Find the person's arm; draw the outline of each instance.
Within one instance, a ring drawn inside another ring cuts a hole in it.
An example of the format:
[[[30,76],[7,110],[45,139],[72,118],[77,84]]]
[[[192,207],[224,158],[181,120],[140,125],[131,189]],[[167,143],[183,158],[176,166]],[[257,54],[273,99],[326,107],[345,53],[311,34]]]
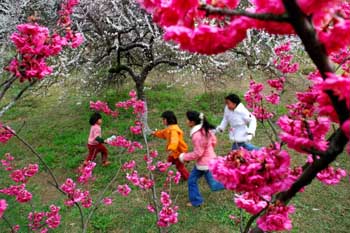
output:
[[[247,110],[248,111],[243,112],[243,116],[244,120],[247,124],[248,129],[247,132],[249,134],[253,136],[255,136],[255,134],[257,126],[257,121],[255,116]]]
[[[166,134],[165,133],[167,129],[162,129],[164,130],[157,130],[152,133],[152,135],[158,138],[165,139],[166,139]]]
[[[170,139],[167,149],[169,151],[176,151],[178,147],[179,141],[179,135],[177,131],[175,130],[171,130],[170,133]]]
[[[201,136],[199,133],[195,133],[197,134],[194,134],[192,139],[193,147],[194,147],[192,152],[184,153],[180,154],[180,156],[179,158],[181,162],[188,161],[196,160],[203,155],[205,148],[204,149],[201,143]]]
[[[219,126],[218,125],[215,131],[216,133],[219,132],[223,132],[226,128],[229,122],[228,121],[228,113],[226,108],[225,106],[224,114],[223,118]]]

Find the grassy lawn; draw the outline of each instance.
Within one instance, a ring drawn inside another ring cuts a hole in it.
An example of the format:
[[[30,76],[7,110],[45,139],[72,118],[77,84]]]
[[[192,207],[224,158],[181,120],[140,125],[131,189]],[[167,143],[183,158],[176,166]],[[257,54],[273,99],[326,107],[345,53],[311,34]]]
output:
[[[76,178],[76,170],[84,159],[87,153],[86,143],[89,130],[88,120],[90,115],[89,102],[91,98],[75,94],[59,98],[60,90],[52,90],[47,97],[37,97],[27,98],[6,114],[1,120],[15,129],[23,127],[19,134],[34,146],[53,170],[61,183],[68,177]],[[296,212],[293,216],[294,232],[349,232],[350,226],[350,193],[349,182],[347,178],[338,185],[330,187],[322,185],[318,180],[308,187],[304,193],[298,195],[293,201],[297,208]],[[160,113],[169,109],[175,111],[179,119],[179,123],[188,135],[189,131],[185,126],[185,119],[184,115],[187,110],[203,111],[214,124],[219,124],[223,113],[223,97],[231,90],[241,94],[245,91],[241,88],[228,87],[219,92],[204,93],[197,90],[195,86],[167,88],[161,83],[146,92],[149,110],[149,123],[152,128],[161,128]],[[172,194],[176,195],[176,201],[180,208],[179,215],[179,223],[171,228],[170,232],[239,232],[239,228],[227,217],[231,214],[238,216],[239,212],[232,201],[233,193],[226,191],[215,193],[210,192],[203,179],[200,187],[205,199],[205,204],[200,208],[195,209],[186,207],[187,197],[187,183],[181,183],[173,189]],[[121,173],[118,180],[108,192],[108,196],[114,197],[114,205],[98,209],[91,222],[90,232],[156,232],[155,224],[155,217],[146,210],[148,196],[144,193],[134,190],[129,197],[123,197],[113,192],[118,184],[126,183],[125,179]],[[40,211],[41,206],[58,205],[62,208],[62,224],[56,232],[79,232],[79,214],[77,209],[64,207],[63,203],[64,197],[48,184],[49,176],[42,171],[27,184],[28,189],[36,193],[31,204],[36,210]],[[138,151],[130,155],[109,147],[110,159],[113,163],[110,167],[104,168],[100,166],[100,158],[97,159],[98,165],[94,171],[97,181],[88,185],[94,196],[102,189],[114,175],[122,163],[131,159],[142,161],[144,151]],[[104,137],[113,134],[127,134],[128,138],[134,140],[142,139],[128,134],[128,127],[133,120],[130,113],[124,112],[118,119],[105,118],[102,128]],[[14,138],[8,144],[0,146],[0,156],[9,151],[16,157],[18,166],[37,162],[36,158]],[[12,223],[20,224],[24,226],[27,220],[27,214],[32,208],[30,204],[19,205],[14,203],[12,198],[0,195],[8,201],[10,207],[6,214]],[[107,101],[112,107],[115,102],[127,99],[128,87],[121,90],[109,90],[91,99]],[[216,151],[220,155],[224,155],[230,148],[230,143],[227,139],[227,134],[219,135],[219,144]],[[269,140],[260,125],[254,143],[260,146],[267,144]],[[164,142],[157,139],[150,138],[151,147],[158,150],[165,161]],[[348,157],[344,154],[337,160],[341,167],[349,168]],[[0,171],[1,180],[0,187],[8,185],[5,171]],[[301,163],[306,159],[301,155],[295,155],[292,160],[296,163]],[[0,221],[0,232],[8,232],[3,221]],[[164,179],[164,174],[156,173],[156,179]],[[286,110],[279,107],[278,112],[282,113]],[[191,169],[193,164],[186,165]],[[186,141],[191,142],[187,135]],[[289,97],[283,101],[290,101]]]

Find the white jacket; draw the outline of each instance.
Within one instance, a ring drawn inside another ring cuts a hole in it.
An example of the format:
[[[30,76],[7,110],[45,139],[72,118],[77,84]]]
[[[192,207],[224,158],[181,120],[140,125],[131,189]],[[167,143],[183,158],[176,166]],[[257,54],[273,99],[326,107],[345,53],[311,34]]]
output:
[[[244,142],[250,141],[255,134],[257,123],[255,116],[248,111],[241,102],[233,111],[228,109],[226,105],[224,112],[224,116],[222,121],[220,125],[216,128],[216,132],[223,132],[226,128],[229,123],[230,126],[229,133],[229,137],[231,141],[239,143]]]

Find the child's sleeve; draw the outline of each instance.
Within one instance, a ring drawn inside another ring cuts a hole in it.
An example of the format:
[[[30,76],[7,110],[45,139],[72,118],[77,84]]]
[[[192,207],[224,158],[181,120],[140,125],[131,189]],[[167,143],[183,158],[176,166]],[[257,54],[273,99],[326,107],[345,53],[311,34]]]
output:
[[[165,135],[166,129],[162,129],[164,130],[158,130],[154,132],[154,136],[158,138],[166,139],[166,133]]]
[[[227,117],[228,119],[228,111],[226,106],[224,110],[224,115],[222,120],[219,126],[217,126],[216,131],[217,132],[221,132],[225,131],[226,128],[228,124],[229,123]]]
[[[247,123],[248,127],[247,133],[252,134],[254,137],[257,126],[257,121],[255,116],[247,110],[248,111],[243,112],[243,117],[245,122]]]
[[[170,135],[170,140],[168,145],[167,150],[172,151],[176,151],[178,147],[179,143],[179,135],[177,131],[175,130],[171,130]]]
[[[205,149],[201,143],[201,136],[198,134],[194,134],[192,139],[194,150],[191,152],[186,153],[182,153],[180,156],[180,161],[189,161],[196,160],[201,157],[204,153],[204,149]]]

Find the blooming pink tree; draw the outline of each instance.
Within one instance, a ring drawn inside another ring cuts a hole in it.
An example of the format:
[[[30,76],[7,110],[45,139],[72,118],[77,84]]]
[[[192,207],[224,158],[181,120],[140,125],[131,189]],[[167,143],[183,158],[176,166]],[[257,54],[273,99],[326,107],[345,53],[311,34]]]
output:
[[[237,192],[235,202],[238,207],[252,214],[243,232],[255,232],[291,230],[292,223],[289,215],[295,211],[294,207],[288,203],[296,194],[300,192],[316,178],[326,184],[336,184],[346,174],[344,170],[329,166],[344,150],[349,140],[350,104],[349,50],[350,42],[350,5],[348,1],[335,0],[329,1],[281,0],[251,0],[248,5],[242,8],[239,0],[220,0],[216,1],[178,0],[165,2],[157,0],[138,0],[142,7],[152,15],[154,21],[164,29],[164,39],[178,44],[182,50],[210,55],[224,52],[235,47],[246,38],[247,32],[252,29],[265,31],[271,34],[298,36],[317,69],[307,76],[311,86],[305,91],[296,93],[297,102],[288,106],[288,114],[279,117],[277,124],[281,130],[274,129],[277,138],[271,144],[258,151],[249,152],[244,149],[230,152],[227,156],[212,162],[211,169],[215,178],[223,183],[227,189]],[[272,126],[270,119],[276,115],[267,106],[279,105],[281,92],[288,74],[297,72],[298,64],[294,62],[288,43],[275,48],[276,57],[274,64],[282,76],[267,81],[271,93],[267,95],[263,92],[265,85],[253,80],[245,96],[246,101],[256,117],[263,123],[267,121]],[[291,168],[289,151],[284,147],[305,155],[307,160],[303,166]],[[330,132],[331,125],[339,126],[334,132]],[[256,229],[251,227],[256,219],[257,225]]]
[[[22,83],[26,81],[30,84],[24,86],[22,90],[16,95],[14,99],[0,109],[0,116],[15,104],[27,90],[39,81],[52,74],[53,70],[52,63],[52,59],[60,54],[66,46],[75,49],[82,44],[84,39],[82,34],[71,29],[72,25],[71,15],[73,14],[74,8],[80,2],[77,0],[64,0],[60,5],[60,9],[58,12],[58,19],[56,28],[51,30],[47,27],[39,24],[35,16],[29,17],[29,22],[17,25],[17,32],[12,33],[10,39],[15,47],[16,49],[16,55],[11,59],[9,63],[4,69],[10,73],[10,77],[0,83],[0,103],[9,89],[17,80]]]

